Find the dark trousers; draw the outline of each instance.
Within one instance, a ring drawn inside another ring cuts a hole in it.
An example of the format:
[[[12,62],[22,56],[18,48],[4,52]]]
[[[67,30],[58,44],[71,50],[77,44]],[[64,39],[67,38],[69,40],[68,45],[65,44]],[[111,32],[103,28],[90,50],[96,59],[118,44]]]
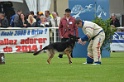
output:
[[[62,37],[61,42],[65,42],[69,39],[67,38],[63,38]],[[63,54],[59,54],[58,58],[59,56],[59,58],[63,58]],[[73,57],[72,53],[71,52],[71,57]]]

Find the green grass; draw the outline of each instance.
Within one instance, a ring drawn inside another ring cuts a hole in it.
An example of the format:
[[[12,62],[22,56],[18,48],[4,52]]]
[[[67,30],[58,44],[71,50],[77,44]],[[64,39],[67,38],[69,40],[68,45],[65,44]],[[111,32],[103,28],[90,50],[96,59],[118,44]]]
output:
[[[5,55],[6,59],[6,64],[4,65],[0,65],[0,82],[124,82],[124,53],[122,52],[115,52],[117,53],[112,53],[110,58],[102,58],[102,65],[98,66],[88,65],[82,65],[83,62],[85,62],[85,58],[72,58],[73,64],[69,65],[68,62],[66,55],[63,56],[65,57],[61,59],[57,58],[57,54],[54,58],[49,66],[46,62],[48,56],[45,54],[34,56],[30,53],[16,54],[7,54]]]

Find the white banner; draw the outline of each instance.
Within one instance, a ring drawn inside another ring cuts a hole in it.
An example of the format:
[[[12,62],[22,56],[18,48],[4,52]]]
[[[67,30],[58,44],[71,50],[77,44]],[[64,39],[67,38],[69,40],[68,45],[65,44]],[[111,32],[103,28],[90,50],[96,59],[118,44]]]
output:
[[[124,51],[124,32],[115,32],[114,36],[113,34],[112,43],[110,44],[111,50],[112,51]]]
[[[44,47],[49,44],[49,28],[39,28],[33,27],[35,28],[23,28],[25,29],[20,28],[16,28],[4,29],[0,29],[0,53],[7,53],[22,52],[27,52],[36,51],[43,48]]]

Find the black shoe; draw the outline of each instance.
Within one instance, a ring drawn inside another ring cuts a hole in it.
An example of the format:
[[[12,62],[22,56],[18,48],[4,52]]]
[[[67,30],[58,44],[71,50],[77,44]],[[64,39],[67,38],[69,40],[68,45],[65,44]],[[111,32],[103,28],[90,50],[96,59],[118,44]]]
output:
[[[63,55],[61,54],[59,54],[58,58],[63,58]]]

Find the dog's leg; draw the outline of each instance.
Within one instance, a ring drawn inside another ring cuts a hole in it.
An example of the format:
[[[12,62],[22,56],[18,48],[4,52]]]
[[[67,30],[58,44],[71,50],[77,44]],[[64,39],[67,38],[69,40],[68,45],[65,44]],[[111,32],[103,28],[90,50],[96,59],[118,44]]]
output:
[[[68,58],[69,62],[70,65],[72,63],[70,53],[71,55],[71,48],[66,48],[64,51]]]
[[[49,57],[47,61],[49,65],[51,62],[50,62],[52,58],[53,58],[55,53],[53,49],[48,50],[49,52]]]

